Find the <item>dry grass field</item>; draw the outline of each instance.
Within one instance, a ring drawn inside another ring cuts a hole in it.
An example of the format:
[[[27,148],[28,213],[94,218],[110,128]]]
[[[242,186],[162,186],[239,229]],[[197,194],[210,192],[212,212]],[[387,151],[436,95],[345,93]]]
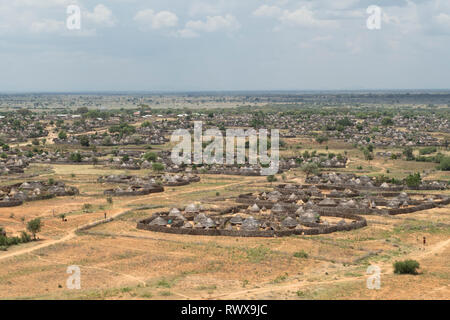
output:
[[[143,196],[114,198],[112,205],[107,202],[102,191],[115,185],[96,183],[98,175],[127,172],[95,166],[55,165],[34,165],[25,172],[39,175],[33,179],[57,179],[79,188],[80,195],[26,203],[20,207],[0,208],[0,224],[12,235],[26,229],[25,222],[35,217],[42,217],[43,225],[38,241],[9,247],[8,251],[0,252],[0,297],[4,299],[331,299],[450,299],[450,206],[399,216],[366,216],[369,225],[362,229],[317,236],[296,236],[281,238],[242,238],[175,235],[138,230],[136,226],[137,221],[157,211],[196,202],[206,205],[243,193],[270,190],[272,185],[263,177],[250,177],[211,175],[201,175],[201,182],[179,187],[167,187],[165,192]],[[404,176],[407,172],[425,168],[408,167],[401,161],[382,160],[364,161],[356,153],[346,171],[361,165],[365,174],[385,173],[387,167],[395,175]],[[409,258],[420,261],[419,275],[397,275],[393,273],[393,262]],[[67,268],[72,264],[81,268],[81,290],[66,289]],[[367,290],[366,282],[369,275],[365,273],[370,264],[381,267],[381,289]],[[97,226],[85,232],[76,232],[78,227],[104,218],[104,213],[115,220]],[[305,175],[296,169],[284,174],[284,180],[302,183]],[[66,223],[57,216],[62,213],[66,214]],[[91,203],[91,209],[83,211],[83,205]],[[428,243],[424,246],[421,239],[425,236]],[[143,170],[132,174],[148,174]],[[407,162],[414,166],[425,164]]]

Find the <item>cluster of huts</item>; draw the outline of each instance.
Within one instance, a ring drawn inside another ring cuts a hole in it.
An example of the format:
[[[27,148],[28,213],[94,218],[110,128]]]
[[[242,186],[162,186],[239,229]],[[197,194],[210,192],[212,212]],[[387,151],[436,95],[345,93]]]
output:
[[[109,183],[120,184],[116,188],[104,190],[104,194],[111,196],[131,196],[144,195],[152,193],[164,192],[164,186],[180,186],[187,185],[194,182],[198,182],[201,180],[198,176],[190,174],[177,174],[173,175],[169,174],[162,174],[164,175],[141,177],[129,175],[115,175],[103,176],[98,178],[98,183]]]
[[[87,140],[89,145],[94,146],[115,146],[138,145],[161,145],[166,143],[169,141],[160,130],[153,130],[152,132],[140,134],[138,133],[130,135],[123,136],[113,135],[95,135],[85,136]],[[64,144],[71,145],[80,146],[82,137],[81,135],[71,135],[64,139],[54,138],[53,140],[55,144],[59,144],[64,145]]]
[[[29,165],[29,161],[30,160],[25,157],[15,156],[11,156],[4,159],[0,159],[0,175],[5,175],[17,173],[23,173],[25,168]]]
[[[20,205],[24,202],[38,200],[47,199],[59,196],[71,196],[79,194],[79,190],[75,187],[65,185],[62,181],[53,182],[31,181],[16,184],[8,186],[0,187],[0,207],[7,207]]]
[[[34,138],[46,137],[48,134],[48,132],[40,122],[35,120],[21,118],[19,115],[15,114],[15,118],[14,121],[8,122],[4,121],[0,123],[0,136],[6,139],[8,143],[12,143],[26,141],[27,139]]]
[[[98,182],[103,183],[112,183],[134,185],[159,184],[165,186],[178,186],[187,185],[191,183],[200,181],[200,177],[196,175],[187,173],[189,174],[167,174],[144,176],[142,177],[130,175],[114,175],[102,176],[98,178]]]
[[[173,208],[166,212],[160,212],[155,214],[150,218],[140,221],[137,227],[141,229],[160,232],[200,235],[242,236],[246,237],[255,236],[267,237],[280,236],[286,236],[294,234],[317,234],[334,232],[340,230],[349,230],[363,227],[367,224],[365,218],[352,214],[332,214],[324,213],[322,216],[310,209],[304,209],[300,207],[286,206],[280,203],[276,203],[270,208],[260,207],[255,202],[252,206],[238,205],[218,212],[205,210],[195,204],[190,204],[183,209]],[[334,216],[337,221],[330,222],[323,218],[327,216]]]
[[[271,191],[247,194],[243,194],[234,199],[235,205],[222,210],[206,210],[197,204],[190,204],[183,209],[173,208],[166,212],[159,212],[150,217],[139,222],[137,227],[141,229],[160,232],[200,235],[251,236],[282,236],[296,234],[317,234],[356,229],[367,225],[366,220],[360,214],[370,214],[391,215],[404,214],[429,209],[450,203],[450,198],[443,195],[409,194],[405,192],[366,192],[362,189],[339,188],[339,190],[313,185],[280,184]]]
[[[359,176],[351,173],[346,173],[324,172],[316,175],[309,176],[306,180],[307,183],[329,187],[333,186],[340,187],[360,188],[376,190],[393,191],[400,191],[406,189],[411,189],[403,181],[402,184],[395,184],[384,181],[385,182],[380,181],[375,177],[371,177],[364,175]],[[422,180],[420,185],[412,189],[419,190],[443,190],[449,188],[449,183],[444,181]]]

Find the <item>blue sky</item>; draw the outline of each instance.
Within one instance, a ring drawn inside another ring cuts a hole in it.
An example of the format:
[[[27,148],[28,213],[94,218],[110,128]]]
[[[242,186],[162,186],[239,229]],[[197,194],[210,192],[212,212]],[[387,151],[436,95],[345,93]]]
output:
[[[163,1],[124,0],[0,0],[0,91],[78,91],[163,90],[186,91],[215,90],[294,90],[373,89],[450,89],[450,0],[389,1],[385,0],[315,0],[303,1],[281,0],[170,0]],[[368,30],[366,7],[377,4],[382,9],[381,30]],[[67,7],[72,3],[81,8],[81,30],[66,29]]]

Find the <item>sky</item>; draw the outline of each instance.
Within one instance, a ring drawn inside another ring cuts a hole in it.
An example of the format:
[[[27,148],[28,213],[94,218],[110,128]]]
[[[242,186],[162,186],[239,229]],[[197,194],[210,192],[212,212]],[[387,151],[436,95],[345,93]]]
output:
[[[450,89],[450,0],[240,0],[0,0],[0,92],[69,92],[92,91],[209,91],[232,90],[345,90],[388,89]],[[367,19],[374,14],[366,11],[368,7],[374,5],[381,8],[379,29],[368,29]],[[69,5],[77,5],[80,9],[80,29],[67,29],[67,20],[72,23],[72,11],[67,11]]]

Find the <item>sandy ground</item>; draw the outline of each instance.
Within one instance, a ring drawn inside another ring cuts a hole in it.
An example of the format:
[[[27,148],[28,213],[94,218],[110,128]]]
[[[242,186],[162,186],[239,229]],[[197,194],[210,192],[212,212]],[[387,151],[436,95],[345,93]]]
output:
[[[102,192],[113,185],[96,183],[97,169],[88,169],[85,174],[73,171],[74,167],[59,166],[53,169],[54,176],[80,188],[81,195],[26,203],[20,207],[0,208],[0,223],[11,236],[25,229],[25,222],[34,217],[42,217],[44,225],[38,241],[11,247],[5,252],[0,252],[0,297],[8,299],[24,298],[35,299],[274,299],[450,299],[450,207],[446,207],[394,217],[366,216],[369,226],[363,229],[318,236],[301,236],[267,239],[171,235],[137,230],[136,222],[156,211],[197,201],[207,204],[214,199],[271,188],[263,177],[243,177],[202,175],[202,181],[188,186],[169,188],[163,193],[137,197],[114,198],[113,204],[108,204]],[[409,258],[420,261],[420,275],[394,275],[392,266],[393,262]],[[81,290],[67,290],[67,266],[76,265],[81,268]],[[381,267],[381,289],[367,290],[366,282],[369,275],[365,272],[370,264]],[[114,221],[97,226],[86,233],[77,233],[76,229],[82,225],[103,219],[106,211],[107,217],[118,216]],[[287,176],[291,181],[302,182],[303,176],[295,172]],[[93,205],[92,212],[83,212],[82,207],[86,202]],[[298,258],[293,254],[300,251],[307,252],[308,258]],[[64,222],[57,216],[65,212],[68,221]],[[142,206],[154,206],[154,209],[134,210]],[[422,246],[422,236],[427,236],[427,246]]]

